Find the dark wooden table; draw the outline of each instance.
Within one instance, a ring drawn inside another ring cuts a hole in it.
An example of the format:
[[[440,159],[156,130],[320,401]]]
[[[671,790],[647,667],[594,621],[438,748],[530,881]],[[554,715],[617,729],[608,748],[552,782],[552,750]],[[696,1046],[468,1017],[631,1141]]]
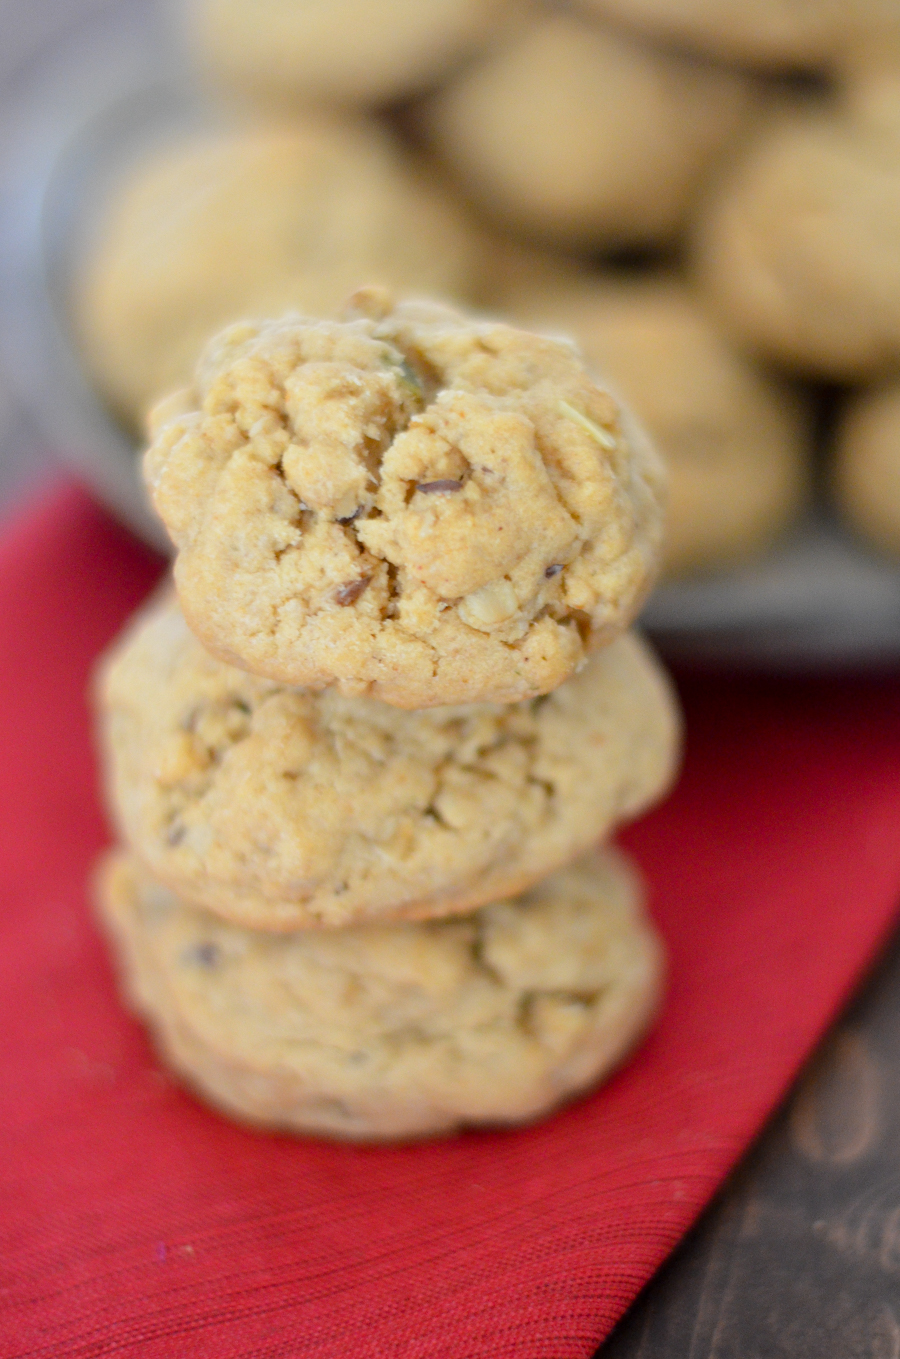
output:
[[[900,941],[898,937],[860,995],[820,1049],[786,1105],[693,1232],[647,1288],[600,1351],[597,1359],[842,1359],[900,1359]]]

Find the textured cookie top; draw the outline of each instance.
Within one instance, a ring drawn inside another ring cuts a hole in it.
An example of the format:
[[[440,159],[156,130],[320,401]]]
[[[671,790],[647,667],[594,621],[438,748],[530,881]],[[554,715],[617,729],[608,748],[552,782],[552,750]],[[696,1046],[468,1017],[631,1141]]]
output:
[[[95,238],[87,254],[74,299],[78,334],[98,385],[120,414],[140,426],[147,407],[176,386],[189,383],[204,343],[223,326],[248,315],[278,315],[292,306],[314,314],[331,312],[353,289],[370,282],[450,295],[465,294],[479,266],[478,236],[463,213],[375,120],[305,115],[287,125],[261,126],[182,139],[137,161],[113,188],[108,202],[97,206]]]
[[[887,102],[879,114],[850,108],[791,113],[773,124],[723,178],[696,224],[694,253],[698,277],[726,323],[739,338],[766,355],[805,371],[842,380],[858,379],[900,361],[900,97],[892,110]]]
[[[102,729],[112,807],[125,837],[155,873],[185,897],[244,924],[273,929],[343,925],[364,919],[439,915],[468,909],[527,885],[581,851],[660,794],[671,779],[678,743],[678,718],[665,677],[642,642],[628,635],[596,655],[578,675],[551,696],[511,705],[478,705],[407,712],[374,701],[284,688],[218,662],[196,641],[173,604],[162,603],[140,619],[106,663],[101,681]]]
[[[538,1115],[603,1074],[633,1043],[655,1008],[660,990],[661,948],[643,912],[637,879],[619,855],[604,850],[561,872],[518,899],[493,904],[462,920],[275,935],[233,927],[184,905],[125,856],[113,856],[104,867],[99,891],[102,916],[121,950],[125,981],[134,1003],[150,1020],[170,1058],[200,1088],[232,1113],[265,1124],[351,1137],[414,1136],[479,1122],[515,1122]]]
[[[424,303],[395,306],[371,289],[359,298],[369,313],[342,322],[298,317],[232,327],[213,342],[199,368],[196,388],[180,405],[160,408],[144,467],[152,498],[178,549],[174,575],[186,618],[206,646],[224,659],[280,682],[367,694],[404,708],[479,701],[509,702],[551,690],[579,666],[591,646],[608,641],[629,624],[655,578],[661,533],[662,467],[608,393],[591,380],[573,347]]]
[[[668,469],[669,495],[663,570],[669,573],[732,563],[764,546],[800,510],[807,487],[811,420],[800,395],[740,353],[678,277],[660,273],[625,282],[609,274],[585,272],[579,279],[510,289],[506,303],[521,323],[551,326],[573,335],[594,368],[614,382],[649,431]]]

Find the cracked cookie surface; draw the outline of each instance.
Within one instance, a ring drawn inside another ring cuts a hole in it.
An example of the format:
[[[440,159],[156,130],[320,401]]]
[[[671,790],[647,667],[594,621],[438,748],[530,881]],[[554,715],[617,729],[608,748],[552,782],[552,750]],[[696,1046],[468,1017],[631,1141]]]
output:
[[[510,702],[550,691],[576,670],[590,649],[612,639],[630,623],[654,579],[659,557],[663,476],[658,457],[611,396],[591,379],[573,347],[424,302],[397,304],[373,288],[360,294],[347,321],[317,321],[298,316],[232,327],[212,342],[199,366],[195,389],[159,406],[144,469],[151,496],[178,550],[174,576],[186,618],[205,645],[222,659],[285,684],[326,687],[408,708],[483,701]]]
[[[265,1126],[353,1139],[412,1138],[481,1123],[514,1123],[536,1118],[608,1073],[644,1031],[659,1001],[662,949],[642,907],[639,883],[623,856],[605,849],[554,875],[520,898],[490,905],[463,919],[277,935],[237,928],[184,905],[126,854],[109,855],[98,878],[99,911],[116,949],[124,989],[134,1009],[147,1021],[165,1058],[200,1093],[230,1115]]]
[[[372,700],[286,688],[217,661],[195,640],[174,602],[162,601],[137,620],[104,664],[99,696],[110,805],[125,839],[155,873],[183,897],[244,925],[285,930],[311,926],[341,927],[366,919],[438,916],[463,911],[523,888],[590,846],[616,823],[636,815],[669,786],[677,756],[679,721],[668,682],[646,645],[629,633],[595,655],[580,673],[551,695],[510,705],[475,705],[406,712]]]

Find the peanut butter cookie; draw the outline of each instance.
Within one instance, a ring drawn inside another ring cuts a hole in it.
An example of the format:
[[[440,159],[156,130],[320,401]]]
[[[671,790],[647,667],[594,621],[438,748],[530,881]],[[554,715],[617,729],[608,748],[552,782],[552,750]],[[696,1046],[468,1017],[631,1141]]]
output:
[[[799,393],[752,363],[733,346],[682,282],[664,275],[627,282],[587,273],[578,284],[534,289],[522,287],[508,299],[515,317],[524,324],[550,325],[572,334],[597,372],[616,384],[651,434],[668,470],[669,490],[663,570],[670,575],[731,565],[766,547],[799,514],[809,489],[811,418]]]
[[[751,78],[637,43],[618,31],[583,22],[570,13],[544,15],[463,72],[424,108],[422,118],[431,142],[467,192],[499,225],[568,249],[594,249],[651,244],[667,240],[681,228],[704,175],[752,116],[759,98]]]
[[[642,908],[636,875],[621,857],[606,849],[553,876],[520,898],[484,907],[474,915],[450,921],[274,935],[229,926],[182,903],[124,854],[109,856],[97,880],[100,913],[118,956],[123,988],[135,1011],[146,1020],[164,1057],[200,1094],[231,1116],[257,1125],[347,1139],[409,1138],[444,1133],[476,1124],[514,1124],[539,1117],[610,1072],[643,1033],[659,1002],[662,948]]]
[[[480,701],[512,702],[552,690],[579,667],[590,650],[619,634],[635,616],[656,574],[661,536],[663,477],[658,457],[615,400],[589,377],[574,347],[426,303],[393,305],[386,296],[368,289],[347,321],[318,321],[298,316],[232,327],[211,343],[199,367],[195,389],[158,408],[144,472],[154,502],[178,550],[174,578],[188,623],[207,647],[224,660],[285,684],[339,689],[409,708]]]
[[[832,67],[841,65],[849,48],[900,37],[900,13],[895,0],[757,0],[577,0],[586,11],[635,26],[651,38],[671,41],[726,60],[773,68]]]
[[[770,125],[721,180],[696,222],[694,253],[698,282],[736,338],[756,351],[806,373],[842,381],[866,379],[900,359],[900,97],[892,110],[886,102],[879,114],[852,106],[791,112]]]
[[[202,64],[220,81],[252,96],[257,102],[324,102],[351,105],[380,103],[407,95],[432,83],[451,65],[491,38],[502,23],[526,7],[523,0],[358,0],[195,0],[185,7],[191,44]]]
[[[678,716],[665,676],[642,641],[628,634],[594,656],[580,673],[550,696],[510,705],[472,705],[407,712],[370,700],[285,688],[214,660],[192,636],[174,602],[163,600],[138,619],[105,663],[98,693],[110,805],[124,838],[153,871],[185,899],[247,926],[286,930],[312,926],[339,927],[370,919],[438,916],[463,911],[530,885],[661,796],[671,780],[678,749]]]
[[[132,167],[98,211],[94,236],[74,296],[75,324],[93,379],[116,412],[131,425],[141,425],[148,406],[172,388],[189,382],[204,342],[225,325],[249,315],[280,314],[289,308],[328,313],[359,285],[369,282],[463,297],[480,261],[480,241],[465,215],[374,120],[341,121],[308,115],[291,124],[192,138],[158,152]]]
[[[838,507],[859,535],[878,550],[894,556],[900,556],[900,384],[896,380],[854,397],[851,401],[838,427],[833,482]]]

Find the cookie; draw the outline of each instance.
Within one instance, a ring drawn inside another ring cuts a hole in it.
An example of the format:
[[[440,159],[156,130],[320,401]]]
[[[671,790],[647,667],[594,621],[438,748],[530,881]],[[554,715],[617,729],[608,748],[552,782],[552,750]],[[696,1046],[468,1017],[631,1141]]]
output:
[[[666,464],[670,487],[663,569],[669,575],[733,565],[766,547],[799,514],[808,493],[811,434],[811,415],[799,394],[749,361],[735,349],[681,281],[664,275],[620,282],[611,276],[585,274],[577,286],[522,288],[508,298],[518,321],[555,327],[574,336],[590,363],[622,392],[648,430]]]
[[[153,501],[178,550],[174,577],[188,622],[206,646],[223,659],[285,684],[337,688],[409,708],[482,701],[511,702],[550,691],[576,670],[590,649],[617,636],[637,612],[656,574],[661,530],[662,471],[656,455],[610,395],[590,379],[574,348],[429,303],[392,305],[387,295],[368,289],[347,321],[320,321],[297,316],[230,328],[212,343],[199,367],[195,390],[160,408],[143,470]]]
[[[222,83],[247,93],[261,103],[319,101],[351,105],[380,103],[405,96],[434,82],[448,67],[491,38],[500,25],[525,7],[522,0],[378,0],[233,0],[191,0],[186,13],[189,42],[200,62]]]
[[[577,0],[586,12],[633,26],[651,38],[677,43],[718,58],[777,69],[840,66],[848,50],[859,44],[890,40],[900,34],[900,13],[894,0],[769,0]]]
[[[751,116],[757,101],[755,85],[746,77],[643,46],[614,30],[581,22],[575,15],[547,13],[466,71],[433,98],[421,115],[428,138],[468,194],[499,225],[566,248],[595,249],[654,244],[671,238],[682,226],[702,178]]]
[[[644,1032],[659,1002],[662,948],[643,910],[637,877],[621,856],[605,849],[560,872],[519,898],[490,905],[465,918],[430,923],[369,926],[330,932],[302,931],[280,936],[242,929],[184,905],[125,854],[110,855],[97,878],[100,912],[118,958],[124,992],[134,1009],[148,1023],[164,1059],[199,1093],[227,1114],[254,1125],[348,1139],[414,1138],[481,1124],[514,1124],[538,1118],[608,1074]]]
[[[292,307],[327,313],[362,283],[375,282],[451,296],[464,295],[479,266],[480,238],[463,213],[376,122],[307,117],[294,123],[186,139],[135,164],[98,211],[93,243],[86,252],[73,300],[74,320],[83,354],[98,388],[123,420],[139,426],[149,405],[172,388],[189,382],[203,343],[226,324],[256,314],[279,314]]]
[[[861,394],[851,400],[838,426],[833,473],[833,488],[839,509],[853,529],[867,542],[878,550],[894,556],[900,555],[900,383],[893,380],[887,384]]]
[[[848,108],[796,110],[773,123],[723,177],[697,221],[693,253],[698,283],[738,340],[764,355],[805,373],[840,381],[868,378],[900,359],[900,101],[894,117],[869,117]]]
[[[581,672],[550,696],[511,705],[476,705],[407,712],[370,700],[286,688],[215,661],[192,636],[174,602],[164,599],[139,618],[105,663],[98,692],[109,801],[124,838],[158,876],[186,899],[249,927],[286,930],[314,926],[341,927],[368,919],[436,916],[466,910],[529,885],[659,798],[670,783],[677,756],[679,721],[668,681],[643,642],[628,634],[593,657]]]

